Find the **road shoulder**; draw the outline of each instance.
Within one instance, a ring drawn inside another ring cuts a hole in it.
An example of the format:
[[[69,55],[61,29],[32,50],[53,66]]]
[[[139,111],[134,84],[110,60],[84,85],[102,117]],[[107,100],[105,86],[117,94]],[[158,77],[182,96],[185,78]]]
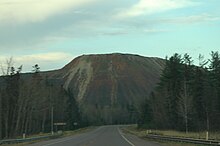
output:
[[[152,146],[160,146],[162,145],[156,142],[150,141],[139,135],[138,134],[131,131],[126,128],[128,127],[124,127],[122,128],[121,129],[121,130],[123,134],[123,136],[135,146],[147,146],[145,145]]]

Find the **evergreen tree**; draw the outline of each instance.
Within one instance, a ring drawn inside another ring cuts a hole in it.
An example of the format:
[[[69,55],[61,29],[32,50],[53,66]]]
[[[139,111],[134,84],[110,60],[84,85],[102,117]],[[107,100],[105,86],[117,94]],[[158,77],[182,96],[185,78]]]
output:
[[[181,88],[182,88],[182,90],[178,100],[179,105],[178,112],[181,117],[182,118],[185,125],[185,132],[188,133],[190,114],[192,109],[192,99],[190,87],[192,79],[193,70],[192,63],[193,62],[191,57],[187,54],[184,54],[183,60],[183,64],[184,68],[183,69],[183,79],[182,84],[183,84]]]
[[[167,113],[168,118],[169,122],[169,127],[166,128],[177,129],[180,127],[181,127],[180,124],[178,112],[178,100],[181,94],[181,88],[183,73],[182,59],[180,55],[176,53],[171,57],[169,59],[166,63],[165,69],[162,75],[162,82],[165,82],[161,84],[164,86],[161,88],[165,88],[166,94],[166,102],[165,104],[166,108],[165,110]]]
[[[166,59],[165,67],[162,73],[160,82],[154,92],[155,92],[154,96],[151,95],[148,101],[144,105],[140,113],[140,125],[150,125],[152,122],[154,128],[161,128],[179,130],[184,130],[188,133],[188,130],[206,130],[208,131],[213,130],[220,129],[220,125],[217,123],[220,123],[220,84],[220,56],[218,52],[212,52],[211,57],[209,69],[206,68],[207,62],[202,55],[199,55],[199,66],[194,66],[192,59],[188,54],[184,54],[183,59],[180,54],[175,54],[169,58]]]
[[[37,64],[33,65],[35,66],[31,66],[33,67],[32,71],[35,73],[39,73],[40,71],[40,66]]]
[[[220,117],[219,112],[220,114],[220,54],[217,52],[211,52],[211,56],[210,65],[209,70],[210,68],[210,79],[211,83],[210,81],[212,87],[211,89],[213,94],[212,95],[212,101],[214,102],[213,105],[214,111],[212,112],[213,114],[214,119],[212,119],[216,121],[214,125],[214,122],[212,125],[216,127],[220,128],[219,124],[215,124],[220,122],[220,118],[218,117]]]
[[[199,66],[196,66],[194,70],[192,86],[193,104],[193,110],[192,115],[193,113],[192,120],[193,124],[192,125],[194,130],[201,131],[210,129],[209,128],[209,116],[211,112],[211,109],[212,105],[209,99],[211,97],[212,97],[211,93],[211,89],[209,76],[209,72],[205,66],[206,64],[207,66],[208,60],[207,62],[201,54],[200,54],[198,60],[199,58]]]

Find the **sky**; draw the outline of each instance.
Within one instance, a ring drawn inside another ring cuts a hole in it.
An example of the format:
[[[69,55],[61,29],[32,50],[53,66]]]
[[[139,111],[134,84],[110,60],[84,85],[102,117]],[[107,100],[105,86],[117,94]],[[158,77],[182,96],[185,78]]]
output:
[[[61,68],[76,57],[85,54],[125,53],[134,54],[150,57],[156,57],[165,58],[165,56],[170,56],[176,53],[182,54],[187,53],[191,55],[196,62],[199,54],[203,54],[208,59],[211,51],[220,51],[220,0],[0,0],[0,64],[4,67],[6,59],[13,57],[15,68],[23,64],[23,72],[30,72],[34,64],[39,64],[42,71],[57,69]]]

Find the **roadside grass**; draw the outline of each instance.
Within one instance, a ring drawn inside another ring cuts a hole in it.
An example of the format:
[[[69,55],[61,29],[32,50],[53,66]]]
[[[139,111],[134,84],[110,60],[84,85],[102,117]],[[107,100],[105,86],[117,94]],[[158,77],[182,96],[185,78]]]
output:
[[[203,139],[207,138],[206,137],[206,133],[205,131],[201,132],[188,132],[187,134],[184,132],[169,130],[148,130],[149,132],[149,134],[154,134],[168,136],[172,136],[188,138]],[[137,126],[131,125],[133,126],[129,126],[127,129],[139,133],[139,135],[145,135],[147,134],[147,130],[145,129],[137,128]],[[220,132],[210,132],[209,135],[209,139],[216,140],[220,140]]]
[[[61,136],[57,137],[59,138],[71,136],[78,134],[79,134],[91,131],[97,127],[84,127],[86,128],[81,128],[76,130],[70,131],[64,131]],[[52,138],[48,138],[40,140],[36,140],[29,142],[20,143],[14,144],[4,144],[0,146],[27,146],[27,145],[39,142],[46,141],[50,139],[54,139]],[[40,134],[36,134],[28,136],[26,137],[28,138],[40,136],[47,136],[52,134],[48,133],[38,133]],[[16,137],[19,138],[23,138],[21,137]]]
[[[185,137],[190,138],[196,138],[201,139],[201,138],[205,139],[206,135],[206,133],[204,132],[197,133],[195,132],[189,132],[187,135],[185,132],[181,132],[169,130],[150,130],[149,134],[155,134],[167,136]],[[130,133],[139,137],[143,139],[147,139],[149,141],[154,141],[150,139],[148,139],[145,137],[147,134],[147,130],[145,129],[136,128],[138,127],[133,125],[125,128],[122,128],[123,131],[126,132]],[[194,144],[184,143],[173,142],[157,140],[156,142],[160,143],[161,145],[168,146],[204,146],[202,145],[198,145]],[[220,132],[214,132],[216,133],[211,133],[210,136],[211,139],[219,140],[220,138]]]
[[[185,143],[169,142],[159,141],[158,141],[157,142],[164,146],[203,146],[205,145],[200,145]]]
[[[200,139],[204,139],[206,138],[206,134],[205,130],[204,132],[188,132],[187,134],[184,132],[175,131],[171,130],[150,130],[151,132],[149,133],[154,134],[160,135],[171,136],[182,137],[191,138]],[[209,139],[216,140],[220,140],[220,132],[210,132],[209,135]]]
[[[26,138],[29,138],[41,136],[48,136],[52,134],[50,133],[37,133],[39,134],[26,135]],[[22,139],[24,137],[20,136],[15,137],[17,138],[13,138],[16,139]]]
[[[39,140],[35,140],[30,142],[26,142],[13,144],[4,144],[0,146],[25,146],[29,144],[36,143],[42,141],[48,140],[50,138],[44,138],[46,139]],[[52,134],[49,133],[38,133],[40,134],[27,135],[26,138],[31,138],[41,136],[48,136]],[[21,136],[19,136],[17,137],[12,139],[20,139],[24,138]]]
[[[0,146],[25,146],[29,144],[32,144],[30,143],[21,143],[17,144],[5,144]]]
[[[65,131],[63,132],[63,136],[61,137],[66,137],[71,136],[77,134],[79,134],[91,131],[95,129],[97,127],[93,126],[91,126],[89,127],[82,128],[72,131]]]

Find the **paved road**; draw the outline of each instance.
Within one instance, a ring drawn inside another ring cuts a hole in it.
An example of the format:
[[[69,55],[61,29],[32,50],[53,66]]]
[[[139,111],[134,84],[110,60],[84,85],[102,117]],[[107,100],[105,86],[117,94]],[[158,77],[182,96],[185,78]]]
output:
[[[160,146],[159,144],[151,142],[148,142],[139,138],[135,136],[130,134],[126,134],[122,133],[119,127],[120,126],[102,126],[92,131],[85,133],[63,138],[51,140],[33,144],[28,146]]]

